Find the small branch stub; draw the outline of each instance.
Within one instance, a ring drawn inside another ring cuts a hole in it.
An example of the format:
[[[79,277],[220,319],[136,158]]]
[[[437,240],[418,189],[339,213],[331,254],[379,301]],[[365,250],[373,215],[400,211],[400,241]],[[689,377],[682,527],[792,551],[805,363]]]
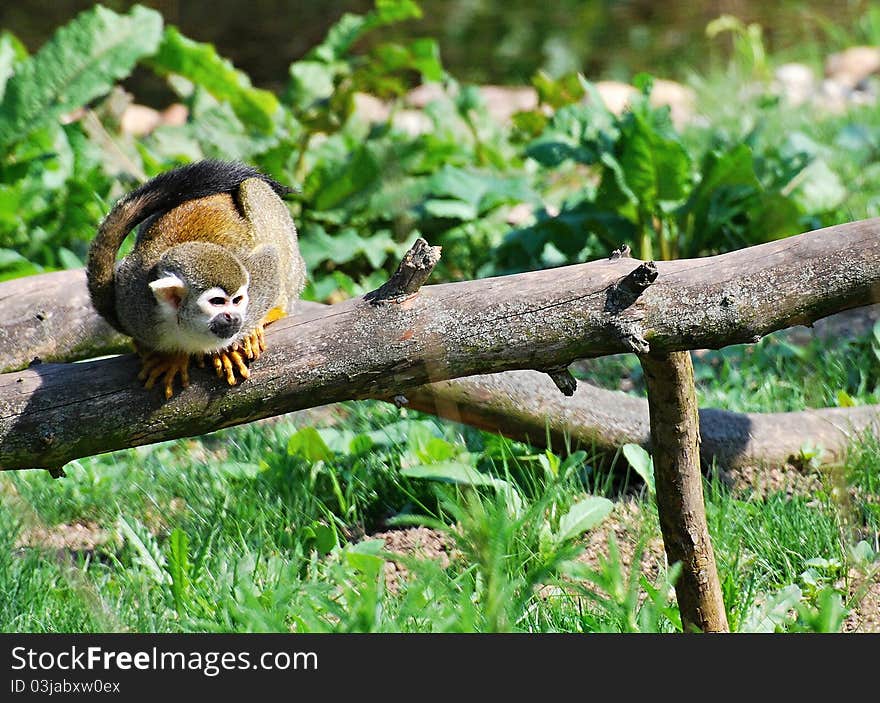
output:
[[[615,284],[608,289],[605,307],[606,312],[618,312],[632,305],[638,298],[658,277],[658,270],[655,262],[650,261],[641,264]]]
[[[560,367],[545,371],[560,391],[566,396],[572,397],[577,387],[577,380],[568,369],[567,367]]]
[[[622,258],[631,258],[631,249],[627,244],[623,244],[618,248],[613,251],[609,258],[611,260]]]
[[[397,408],[403,408],[405,407],[410,403],[406,396],[401,394],[397,394],[392,398],[392,402],[394,403]]]
[[[442,247],[429,245],[425,239],[418,238],[411,248],[404,256],[398,268],[385,284],[365,296],[364,299],[376,305],[384,303],[396,302],[416,294],[421,287],[427,280],[440,258]]]

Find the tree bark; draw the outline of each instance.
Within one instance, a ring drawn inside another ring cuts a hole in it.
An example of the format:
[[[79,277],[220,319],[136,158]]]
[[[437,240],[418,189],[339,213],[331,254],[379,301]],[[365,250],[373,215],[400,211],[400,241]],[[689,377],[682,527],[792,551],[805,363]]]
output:
[[[689,352],[674,352],[667,354],[647,354],[639,356],[647,383],[651,439],[656,487],[656,497],[662,535],[669,563],[681,563],[682,569],[675,588],[684,631],[729,632],[713,550],[706,521],[699,453],[699,423],[692,363]]]
[[[558,451],[580,447],[613,454],[624,443],[637,443],[650,450],[650,437],[647,401],[624,393],[602,389],[580,380],[571,398],[563,396],[547,374],[525,370],[436,382],[409,389],[404,396],[411,408],[461,422],[538,446],[548,446]],[[0,372],[18,371],[34,360],[64,362],[131,351],[129,341],[101,319],[90,304],[82,271],[65,271],[0,282]],[[840,463],[854,437],[867,430],[880,430],[880,405],[819,409],[782,413],[741,413],[718,409],[700,409],[701,456],[704,463],[730,467],[783,464],[797,461],[803,446],[823,448],[818,458],[827,463]],[[315,312],[327,306],[303,301],[300,306],[304,312]]]
[[[791,325],[808,323],[831,313],[877,301],[880,288],[880,219],[829,228],[715,257],[657,263],[654,275],[648,264],[624,258],[503,277],[425,287],[421,291],[378,303],[357,298],[321,310],[309,309],[270,327],[270,351],[253,366],[251,379],[231,389],[206,373],[192,373],[192,386],[165,403],[158,393],[144,391],[135,380],[137,365],[132,355],[74,365],[41,364],[0,376],[0,468],[57,467],[77,457],[205,432],[289,411],[349,399],[374,398],[391,399],[427,382],[519,369],[535,369],[557,375],[574,359],[631,351],[660,353],[754,341],[761,335]],[[11,327],[1,346],[17,350],[19,363],[37,355],[47,362],[58,353],[57,337],[45,333],[53,316],[43,290],[4,298],[4,305],[17,305],[19,328]],[[86,344],[97,331],[85,326],[72,335],[71,345]],[[657,275],[653,285],[634,294],[627,283],[642,280]]]

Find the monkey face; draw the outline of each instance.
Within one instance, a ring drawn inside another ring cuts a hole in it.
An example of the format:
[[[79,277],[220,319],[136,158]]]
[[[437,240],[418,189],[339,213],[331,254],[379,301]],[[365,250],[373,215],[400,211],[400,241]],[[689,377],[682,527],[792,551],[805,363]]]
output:
[[[214,352],[227,346],[236,340],[241,331],[249,300],[246,283],[231,294],[222,288],[215,286],[199,292],[188,285],[177,275],[165,273],[162,277],[150,284],[158,304],[158,323],[163,348],[171,348],[193,354]]]
[[[241,329],[248,302],[246,287],[243,287],[229,296],[223,289],[214,287],[206,291],[199,296],[196,305],[204,312],[208,320],[207,326],[210,332],[220,340],[230,340],[236,336]]]

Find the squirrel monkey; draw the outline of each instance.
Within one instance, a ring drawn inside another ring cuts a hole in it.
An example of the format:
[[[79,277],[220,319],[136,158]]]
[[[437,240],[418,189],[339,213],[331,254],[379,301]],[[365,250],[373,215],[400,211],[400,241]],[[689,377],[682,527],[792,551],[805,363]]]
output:
[[[132,338],[143,365],[138,378],[150,389],[161,377],[167,399],[173,394],[174,379],[179,375],[183,388],[189,384],[189,362],[193,357],[201,365],[210,360],[219,377],[233,385],[249,376],[248,362],[257,359],[265,349],[263,327],[285,315],[303,290],[306,277],[305,266],[298,249],[296,229],[281,197],[291,190],[247,165],[205,160],[162,173],[120,199],[102,223],[88,253],[87,270],[88,287],[94,307],[116,329]],[[117,253],[134,226],[140,225],[131,253],[117,263]]]

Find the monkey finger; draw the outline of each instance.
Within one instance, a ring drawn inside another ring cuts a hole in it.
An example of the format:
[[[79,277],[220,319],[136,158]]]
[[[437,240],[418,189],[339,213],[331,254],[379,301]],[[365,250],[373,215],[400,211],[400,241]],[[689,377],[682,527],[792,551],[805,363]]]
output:
[[[173,394],[173,385],[174,379],[176,375],[176,371],[172,369],[167,371],[164,378],[164,393],[166,400],[171,398]]]
[[[151,371],[157,366],[158,362],[155,356],[150,355],[142,359],[141,368],[138,375],[138,380],[142,381],[147,378]]]
[[[229,353],[229,355],[235,366],[235,370],[242,379],[246,379],[250,377],[249,369],[244,359],[239,351],[235,350]]]
[[[246,336],[242,338],[242,350],[245,355],[248,359],[253,359],[253,351],[251,342],[250,335],[246,335]]]
[[[222,352],[217,352],[212,355],[212,361],[215,372],[218,378],[221,378],[223,375],[223,363],[221,357]]]
[[[228,385],[232,386],[236,385],[237,381],[233,368],[232,362],[229,356],[225,352],[222,356],[222,363]]]
[[[165,371],[165,369],[158,365],[154,365],[146,376],[146,380],[143,386],[147,389],[151,389],[155,384],[158,379],[162,376]]]

